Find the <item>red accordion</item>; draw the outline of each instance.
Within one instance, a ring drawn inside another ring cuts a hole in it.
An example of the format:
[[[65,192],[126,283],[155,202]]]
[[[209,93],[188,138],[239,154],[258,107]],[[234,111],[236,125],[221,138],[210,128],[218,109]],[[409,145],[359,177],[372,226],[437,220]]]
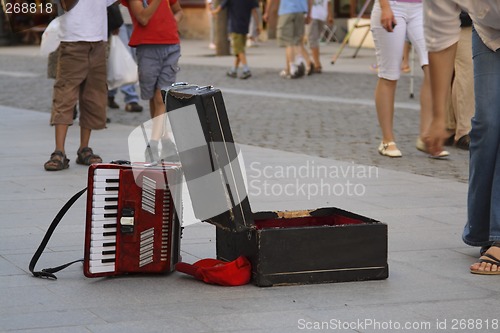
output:
[[[154,273],[171,272],[179,260],[180,238],[180,220],[173,203],[180,202],[180,186],[171,186],[181,183],[181,173],[179,165],[170,164],[148,167],[144,165],[95,164],[89,168],[87,209],[84,256],[84,274],[88,277],[97,277],[119,275],[130,273]]]

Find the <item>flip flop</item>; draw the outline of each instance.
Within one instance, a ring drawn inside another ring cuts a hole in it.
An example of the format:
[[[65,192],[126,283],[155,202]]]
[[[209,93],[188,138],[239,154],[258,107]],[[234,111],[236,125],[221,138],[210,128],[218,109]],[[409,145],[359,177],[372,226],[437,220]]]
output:
[[[496,265],[498,270],[496,271],[484,271],[470,269],[471,274],[486,275],[500,275],[500,260],[494,256],[490,254],[486,253],[484,253],[482,257],[480,257],[478,262],[481,263],[488,263],[492,265]],[[488,258],[490,259],[485,259]]]

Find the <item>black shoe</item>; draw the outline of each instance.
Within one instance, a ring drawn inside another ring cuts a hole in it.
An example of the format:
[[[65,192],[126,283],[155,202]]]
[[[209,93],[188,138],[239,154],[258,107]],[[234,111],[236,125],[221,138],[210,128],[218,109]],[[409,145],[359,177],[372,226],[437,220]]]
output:
[[[305,75],[306,71],[305,65],[302,61],[297,67],[296,77],[301,77]]]
[[[454,139],[455,135],[453,134],[444,141],[444,146],[453,146],[454,144]]]
[[[125,111],[130,112],[141,112],[143,111],[143,107],[136,102],[132,102],[125,105]]]
[[[75,105],[73,112],[73,120],[75,120],[77,118],[78,112],[77,106]]]
[[[313,74],[314,72],[315,74],[315,67],[313,63],[311,61],[309,69],[307,72],[308,77],[309,76]]]
[[[113,109],[118,109],[121,107],[115,102],[114,97],[108,97],[108,107],[112,108]]]
[[[455,145],[457,148],[465,150],[469,150],[470,142],[470,136],[467,134],[458,139]]]

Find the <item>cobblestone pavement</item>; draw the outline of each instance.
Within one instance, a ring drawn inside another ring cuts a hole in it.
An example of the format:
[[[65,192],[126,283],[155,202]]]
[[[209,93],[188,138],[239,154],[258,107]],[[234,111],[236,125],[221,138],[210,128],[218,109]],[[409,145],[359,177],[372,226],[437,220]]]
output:
[[[466,182],[468,177],[468,152],[450,147],[451,157],[447,160],[433,160],[415,149],[415,141],[418,135],[419,118],[418,105],[418,95],[413,99],[409,98],[410,77],[403,77],[400,81],[397,94],[397,108],[394,122],[398,145],[404,154],[404,158],[394,159],[380,156],[376,150],[381,138],[373,102],[373,93],[377,77],[373,74],[327,72],[296,80],[285,80],[280,78],[276,69],[253,68],[253,77],[248,80],[226,78],[224,68],[212,66],[187,64],[182,66],[177,80],[203,85],[209,84],[222,89],[235,140],[239,143],[318,156],[429,176]],[[0,55],[0,104],[50,113],[53,80],[46,78],[46,62],[40,57]],[[150,118],[147,102],[141,101],[146,110],[140,113],[128,113],[122,110],[109,110],[108,116],[112,123],[136,125]],[[420,85],[420,77],[415,79],[415,88]],[[116,100],[124,106],[119,94]]]

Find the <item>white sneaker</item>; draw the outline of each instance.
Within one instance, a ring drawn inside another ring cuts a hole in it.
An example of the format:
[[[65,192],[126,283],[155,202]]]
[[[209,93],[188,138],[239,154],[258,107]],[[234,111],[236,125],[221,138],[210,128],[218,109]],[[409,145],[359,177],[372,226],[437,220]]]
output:
[[[393,158],[398,157],[402,157],[402,154],[400,150],[396,148],[397,149],[394,149],[388,150],[388,147],[392,146],[396,146],[396,143],[391,141],[391,142],[386,143],[382,142],[381,143],[378,148],[378,151],[381,155],[386,156]]]

